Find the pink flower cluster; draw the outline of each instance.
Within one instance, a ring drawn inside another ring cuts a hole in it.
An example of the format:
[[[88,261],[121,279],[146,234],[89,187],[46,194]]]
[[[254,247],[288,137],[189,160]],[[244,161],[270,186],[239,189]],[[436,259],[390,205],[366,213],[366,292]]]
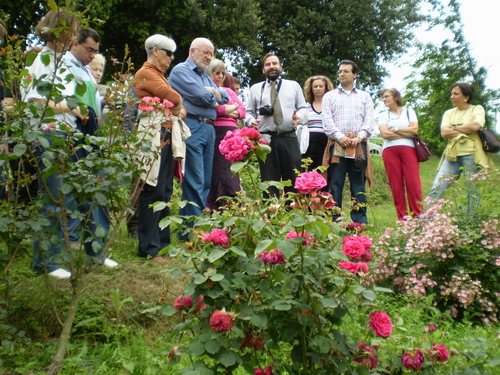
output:
[[[267,251],[262,251],[258,256],[258,258],[262,260],[266,265],[269,264],[273,265],[278,264],[285,264],[285,261],[283,253],[277,248]]]
[[[370,320],[369,325],[377,336],[386,338],[390,336],[392,332],[393,327],[392,326],[392,322],[390,318],[387,313],[378,311],[376,311],[370,314]]]
[[[254,375],[273,375],[273,371],[272,370],[273,366],[271,365],[269,366],[263,370],[256,368],[254,370]]]
[[[314,171],[312,172],[303,172],[300,176],[296,178],[294,188],[298,190],[302,194],[310,194],[323,188],[327,184],[326,179],[319,173]]]
[[[291,231],[287,233],[285,237],[286,239],[290,239],[300,237],[304,238],[304,241],[302,241],[302,244],[308,246],[312,245],[315,242],[318,242],[316,241],[314,241],[314,236],[310,235],[307,234],[306,231],[305,231],[298,233],[296,231],[292,230]],[[313,242],[307,241],[309,240],[313,241]]]
[[[197,306],[195,310],[194,309],[195,314],[205,307],[205,304],[201,302],[203,302],[203,297],[201,294],[196,302],[192,302],[192,295],[188,297],[184,298],[183,298],[182,294],[175,300],[174,304],[174,308],[180,311],[185,310],[183,309],[189,310],[192,306]]]
[[[228,238],[227,232],[221,229],[215,228],[212,232],[208,233],[204,233],[201,239],[202,241],[206,243],[211,242],[217,245],[219,245],[225,248],[229,247],[231,243],[230,242]]]
[[[359,348],[358,356],[354,358],[354,361],[370,369],[376,368],[378,365],[378,359],[375,355],[372,348],[367,345],[362,341],[356,346]],[[378,347],[374,346],[374,350],[378,350]]]
[[[224,332],[229,330],[233,328],[233,324],[231,315],[225,311],[215,310],[211,317],[210,316],[209,324],[211,328],[212,329],[219,332]]]
[[[233,163],[243,160],[247,154],[254,149],[268,144],[260,135],[259,131],[253,128],[244,127],[233,131],[228,131],[218,147],[220,151],[225,158]]]
[[[166,99],[162,99],[158,97],[153,97],[145,96],[141,98],[141,102],[138,106],[139,110],[147,112],[157,112],[162,113],[168,116],[170,116],[171,113],[169,108],[174,107],[174,104]]]

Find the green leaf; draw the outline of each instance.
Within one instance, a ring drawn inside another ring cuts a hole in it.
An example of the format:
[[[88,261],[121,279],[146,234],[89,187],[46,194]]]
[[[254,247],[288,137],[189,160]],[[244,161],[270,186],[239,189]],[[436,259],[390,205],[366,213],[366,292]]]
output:
[[[74,97],[67,97],[66,100],[67,106],[72,110],[73,110],[78,107],[78,102],[76,98]]]
[[[192,356],[196,357],[200,356],[205,353],[205,346],[202,342],[198,341],[192,341],[190,346],[189,347],[189,352]]]
[[[321,302],[325,308],[335,308],[338,306],[338,302],[335,299],[331,298],[323,298],[321,301]]]
[[[267,324],[267,315],[263,314],[252,314],[250,318],[250,322],[254,325],[259,328],[266,328]]]
[[[167,207],[167,203],[165,202],[156,202],[150,206],[153,208],[153,212],[161,211],[162,210]]]
[[[495,367],[499,365],[500,365],[500,358],[495,358],[491,360],[485,364],[489,367]]]
[[[48,82],[44,81],[40,82],[39,81],[37,85],[36,86],[36,90],[38,94],[44,97],[49,97],[52,89],[52,84]],[[43,56],[47,56],[47,57],[49,56],[45,55]]]
[[[220,347],[219,343],[215,340],[209,340],[205,345],[205,349],[207,353],[213,354],[217,353],[220,349]]]
[[[193,282],[197,285],[199,285],[205,282],[209,278],[205,275],[203,275],[198,273],[196,274],[195,274],[193,278]]]
[[[365,298],[371,301],[373,301],[376,297],[376,293],[372,290],[367,289],[362,292],[362,293]]]
[[[16,144],[13,149],[14,156],[15,155],[19,157],[23,155],[26,151],[27,150],[27,146],[24,144]]]
[[[239,173],[248,163],[248,161],[243,162],[239,161],[234,163],[233,163],[230,168],[232,173],[235,174]]]
[[[305,218],[302,215],[294,214],[291,221],[293,226],[296,227],[301,227],[307,224],[307,222]]]
[[[247,255],[244,251],[237,247],[233,246],[229,248],[230,251],[238,255],[243,257],[247,257]]]
[[[224,275],[220,274],[214,274],[209,276],[209,279],[215,282],[222,281],[220,280],[224,279]]]
[[[161,309],[161,306],[157,306],[141,311],[141,314],[146,313],[155,312]]]
[[[255,250],[255,255],[257,255],[261,253],[261,252],[272,248],[274,243],[274,241],[272,240],[263,240],[265,241],[261,241],[257,246]]]
[[[50,63],[50,55],[48,54],[41,54],[41,58],[40,58],[44,66],[48,66]]]
[[[236,362],[236,356],[232,353],[223,353],[219,358],[220,363],[226,367],[228,367],[234,365]]]
[[[209,256],[208,259],[211,263],[213,263],[224,256],[227,252],[229,250],[225,249],[216,249],[212,251]]]
[[[85,83],[82,83],[81,78],[79,77],[75,77],[76,87],[75,86],[75,91],[78,96],[83,97],[85,94],[87,90],[87,87]]]

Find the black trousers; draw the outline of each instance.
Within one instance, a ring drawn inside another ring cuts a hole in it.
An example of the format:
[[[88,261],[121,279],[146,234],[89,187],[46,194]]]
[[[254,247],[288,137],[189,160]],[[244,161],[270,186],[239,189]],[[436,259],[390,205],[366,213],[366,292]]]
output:
[[[170,133],[166,132],[163,139],[167,141],[162,149],[160,167],[157,184],[155,187],[145,184],[139,196],[138,215],[138,230],[139,246],[138,255],[141,257],[156,257],[161,250],[170,245],[170,228],[167,227],[161,231],[159,227],[159,222],[164,218],[170,215],[170,209],[167,207],[160,211],[153,212],[149,205],[159,201],[164,202],[169,202],[172,196],[173,190],[174,164],[170,142]]]
[[[292,136],[272,135],[271,138],[270,146],[272,150],[267,156],[266,162],[259,161],[261,176],[261,181],[270,181],[291,180],[292,184],[290,187],[285,187],[285,192],[297,192],[297,190],[293,188],[297,175],[294,169],[300,170],[301,166],[301,154],[297,138],[293,132]],[[274,187],[270,187],[270,195],[279,196],[278,190]]]

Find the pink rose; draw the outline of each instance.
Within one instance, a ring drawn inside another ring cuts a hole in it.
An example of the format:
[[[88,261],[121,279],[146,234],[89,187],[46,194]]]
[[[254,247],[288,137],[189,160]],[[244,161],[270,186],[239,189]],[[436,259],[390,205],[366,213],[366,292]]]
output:
[[[154,107],[151,105],[149,105],[142,103],[138,105],[138,109],[146,112],[150,112],[154,111]]]
[[[217,245],[220,245],[226,248],[230,245],[230,241],[229,243],[227,232],[221,229],[215,228],[212,232],[203,234],[201,241],[206,243],[208,242],[212,242]]]
[[[305,238],[303,239],[305,240],[301,243],[307,246],[311,245],[314,243],[307,241],[307,239],[314,240],[314,236],[310,235],[307,234],[306,231],[305,231],[298,233],[296,231],[292,230],[286,234],[285,238],[288,239],[299,237]]]
[[[183,299],[182,294],[175,300],[174,304],[174,308],[181,311],[185,309],[189,309],[195,305],[198,305],[194,312],[196,313],[198,312],[206,306],[203,302],[202,304],[203,298],[201,294],[198,299],[194,304],[192,301],[192,295],[188,297],[184,298]]]
[[[300,176],[296,178],[294,188],[298,190],[302,194],[309,194],[314,191],[320,190],[322,188],[327,185],[326,179],[319,173],[314,171],[312,172],[303,172]]]
[[[428,325],[428,331],[431,332],[435,331],[437,329],[436,325],[431,323],[431,324]]]
[[[419,370],[420,370],[421,366],[424,362],[425,360],[423,354],[420,350],[415,350],[403,354],[402,357],[402,362],[404,367],[408,369]]]
[[[168,100],[167,99],[163,99],[162,104],[167,107],[171,108],[174,107],[174,104]]]
[[[367,264],[363,262],[359,262],[355,263],[349,261],[345,261],[343,262],[339,262],[339,268],[342,269],[346,270],[355,274],[356,274],[358,277],[360,272],[367,273],[368,273],[368,269]]]
[[[377,336],[388,338],[392,332],[392,323],[390,318],[387,313],[382,312],[378,311],[374,311],[370,316],[370,320],[369,325]]]
[[[231,315],[227,313],[224,311],[215,310],[210,319],[209,323],[211,328],[216,331],[220,332],[224,332],[233,328],[233,325]]]
[[[344,237],[343,242],[343,254],[353,259],[360,259],[366,253],[366,249],[362,242],[357,239],[360,237]]]
[[[258,139],[260,135],[260,133],[257,129],[248,127],[243,127],[243,128],[235,130],[236,133],[242,137],[247,137],[251,139]]]
[[[357,236],[358,241],[362,243],[368,251],[372,246],[372,242],[370,238],[366,236]]]
[[[370,250],[365,248],[366,250],[364,255],[362,255],[360,259],[364,262],[368,262],[373,258],[373,254]]]
[[[259,254],[258,257],[260,259],[265,263],[263,264],[269,264],[273,265],[278,264],[285,264],[285,261],[284,256],[278,248],[276,248],[269,251],[264,251]]]
[[[435,360],[441,362],[446,362],[449,358],[449,353],[445,345],[433,345],[433,350],[429,350],[428,352],[429,356]]]
[[[233,163],[239,161],[243,160],[245,156],[253,146],[251,143],[240,136],[233,136],[233,132],[229,131],[219,145],[219,149],[221,153],[225,158]]]
[[[356,346],[361,350],[358,353],[358,357],[354,358],[354,361],[361,364],[361,365],[369,368],[370,369],[376,368],[378,365],[378,359],[374,354],[372,348],[371,348],[362,341]]]

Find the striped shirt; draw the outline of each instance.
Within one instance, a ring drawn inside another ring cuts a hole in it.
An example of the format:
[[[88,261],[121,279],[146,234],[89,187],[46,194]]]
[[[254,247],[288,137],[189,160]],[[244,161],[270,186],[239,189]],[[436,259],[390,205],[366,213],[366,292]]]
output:
[[[348,133],[353,133],[362,139],[366,139],[372,134],[375,124],[373,110],[373,102],[369,94],[365,91],[353,88],[350,93],[346,92],[340,85],[339,87],[326,93],[323,98],[323,126],[327,135],[332,138],[338,141]]]
[[[326,133],[323,127],[323,117],[322,112],[318,112],[316,111],[311,103],[308,103],[309,112],[308,117],[308,122],[307,124],[310,132],[322,133]]]

